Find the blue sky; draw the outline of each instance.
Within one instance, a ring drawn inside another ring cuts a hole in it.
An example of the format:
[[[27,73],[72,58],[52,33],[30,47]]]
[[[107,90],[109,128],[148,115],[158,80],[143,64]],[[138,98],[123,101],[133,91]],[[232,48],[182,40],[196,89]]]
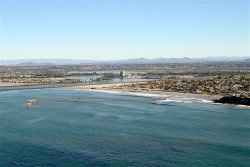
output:
[[[41,0],[37,1],[1,1],[1,59],[26,59],[35,58],[39,59],[56,58],[89,59],[101,60],[120,59],[144,57],[146,58],[173,57],[199,57],[216,56],[220,57],[231,56],[249,56],[250,32],[250,5],[249,1],[218,1],[214,0],[210,1],[186,1],[182,0],[172,1],[82,1],[45,1]]]

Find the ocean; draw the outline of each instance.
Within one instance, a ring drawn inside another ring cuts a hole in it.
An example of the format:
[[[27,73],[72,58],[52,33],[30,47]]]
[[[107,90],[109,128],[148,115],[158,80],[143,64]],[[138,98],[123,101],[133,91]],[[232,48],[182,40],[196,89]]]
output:
[[[246,107],[229,105],[216,104],[186,95],[179,100],[175,97],[179,94],[168,94],[164,95],[165,100],[159,99],[163,95],[136,93],[108,92],[104,91],[63,88],[52,88],[48,89],[14,90],[0,92],[0,167],[43,167],[47,166],[74,167],[82,167],[86,166],[95,167],[111,166],[118,167],[128,166],[141,167],[197,167],[239,167],[250,167],[250,109]],[[33,97],[37,98],[39,103],[27,108],[25,101]]]

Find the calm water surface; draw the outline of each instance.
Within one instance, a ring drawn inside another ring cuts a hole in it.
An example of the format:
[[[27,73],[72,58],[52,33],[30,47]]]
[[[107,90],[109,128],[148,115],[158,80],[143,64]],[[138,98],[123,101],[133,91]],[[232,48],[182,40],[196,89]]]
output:
[[[150,97],[123,94],[119,94],[81,90],[62,89],[18,90],[0,92],[0,166],[6,167],[17,166],[31,167],[46,166],[59,166],[63,167],[82,166],[135,166],[152,167],[159,166],[180,167],[190,166],[204,167],[209,166],[213,167],[218,166],[222,167],[237,166],[250,166],[250,109],[224,105],[168,102],[159,104]],[[40,103],[31,107],[26,107],[25,101],[33,96],[39,99]]]

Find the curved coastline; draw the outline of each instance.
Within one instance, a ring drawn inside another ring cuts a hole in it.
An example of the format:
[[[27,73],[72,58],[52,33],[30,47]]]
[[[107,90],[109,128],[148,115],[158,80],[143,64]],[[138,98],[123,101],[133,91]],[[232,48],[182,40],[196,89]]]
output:
[[[75,84],[57,84],[43,85],[21,86],[8,86],[0,87],[0,91],[18,90],[35,89],[58,88],[69,88],[72,90],[80,90],[82,89],[92,91],[102,92],[109,93],[124,94],[136,96],[142,96],[147,97],[158,98],[157,102],[158,104],[163,103],[175,102],[186,103],[200,103],[221,104],[225,104],[237,106],[242,107],[250,107],[250,99],[248,98],[243,99],[239,97],[229,96],[231,97],[224,97],[221,95],[194,94],[188,93],[172,92],[168,92],[158,89],[127,89],[122,87],[122,85],[127,85],[137,83],[146,83],[146,81],[142,81],[138,82],[122,82],[118,83],[102,82],[95,83]]]
[[[248,103],[242,103],[240,99],[242,98],[237,98],[238,100],[234,102],[232,101],[220,101],[226,98],[225,97],[221,95],[216,95],[196,94],[187,93],[173,92],[167,92],[160,90],[145,90],[137,89],[139,90],[130,89],[126,89],[120,88],[121,85],[126,84],[132,84],[130,83],[116,83],[114,84],[106,84],[92,85],[88,85],[72,87],[74,89],[80,90],[82,89],[92,91],[110,93],[118,93],[130,95],[140,96],[156,98],[164,98],[157,101],[157,103],[179,102],[186,103],[201,103],[220,104],[224,104],[233,105],[237,107],[241,107],[245,108],[245,107],[249,108],[250,106]]]
[[[114,94],[122,94],[136,96],[141,96],[145,97],[154,98],[155,99],[157,104],[167,103],[172,102],[191,103],[213,103],[213,100],[221,98],[222,96],[203,95],[186,93],[172,92],[164,92],[160,90],[141,90],[121,89],[116,88],[121,85],[123,84],[104,84],[102,85],[90,85],[82,86],[72,87],[73,89],[78,91],[81,90],[97,92],[111,93]]]

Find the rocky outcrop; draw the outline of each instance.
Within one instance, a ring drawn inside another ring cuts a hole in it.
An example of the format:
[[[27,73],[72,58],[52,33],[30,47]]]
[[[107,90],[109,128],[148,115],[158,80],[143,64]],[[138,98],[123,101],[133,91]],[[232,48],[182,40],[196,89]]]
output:
[[[222,97],[221,99],[214,100],[215,103],[219,103],[230,104],[235,104],[246,105],[250,106],[250,98],[245,97],[229,96],[224,96],[226,97]]]
[[[38,99],[34,98],[30,99],[26,101],[27,106],[31,106],[38,103]]]

